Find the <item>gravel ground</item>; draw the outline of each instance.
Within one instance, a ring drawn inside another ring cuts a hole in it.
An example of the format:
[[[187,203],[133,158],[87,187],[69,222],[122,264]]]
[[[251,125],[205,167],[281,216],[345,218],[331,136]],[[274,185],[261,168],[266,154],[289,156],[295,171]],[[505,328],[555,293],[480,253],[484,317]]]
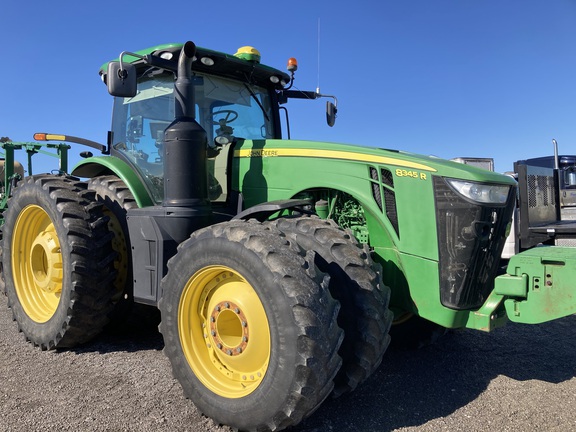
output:
[[[576,430],[576,342],[574,335],[576,315],[543,325],[533,326],[510,325],[491,334],[465,330],[451,332],[435,345],[418,351],[389,351],[381,367],[364,386],[348,396],[325,402],[312,417],[293,428],[290,432],[351,431],[513,431],[524,430],[561,431]],[[42,351],[25,342],[12,319],[4,296],[0,297],[0,431],[159,431],[230,432],[229,428],[219,426],[200,415],[191,402],[184,399],[180,386],[172,377],[169,362],[162,353],[163,341],[156,331],[117,335],[103,334],[92,342],[77,349],[64,351]]]

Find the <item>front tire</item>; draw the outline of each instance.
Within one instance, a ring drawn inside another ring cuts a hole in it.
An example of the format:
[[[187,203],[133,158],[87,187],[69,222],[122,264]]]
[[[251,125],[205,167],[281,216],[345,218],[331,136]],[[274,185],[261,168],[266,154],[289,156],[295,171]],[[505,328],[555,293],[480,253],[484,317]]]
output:
[[[338,226],[334,221],[321,219],[317,217],[286,217],[267,222],[277,228],[304,250],[316,252],[315,262],[320,270],[330,275],[329,289],[333,297],[342,304],[338,319],[339,326],[344,329],[345,337],[339,351],[344,363],[335,379],[335,388],[332,396],[336,397],[354,390],[370,376],[380,365],[390,341],[389,331],[393,316],[388,309],[390,290],[382,281],[381,267],[376,265],[371,258],[369,251],[365,250],[354,237]]]
[[[71,347],[89,340],[101,331],[107,321],[107,315],[111,308],[112,293],[108,288],[110,279],[114,277],[112,264],[114,256],[111,247],[111,236],[107,231],[101,206],[94,201],[94,193],[86,190],[86,184],[73,178],[45,175],[25,178],[15,190],[5,214],[5,223],[3,229],[3,269],[5,274],[8,305],[12,310],[14,318],[27,339],[43,349]]]
[[[174,376],[179,380],[185,393],[203,413],[218,422],[242,430],[265,431],[279,430],[297,423],[310,414],[331,393],[333,381],[342,361],[337,354],[343,335],[336,322],[339,305],[330,295],[324,280],[315,274],[311,256],[307,259],[293,252],[281,234],[254,222],[234,221],[216,225],[197,231],[178,248],[178,252],[168,263],[169,270],[162,282],[163,296],[160,302],[162,318],[160,328],[165,341],[165,352],[171,362]]]

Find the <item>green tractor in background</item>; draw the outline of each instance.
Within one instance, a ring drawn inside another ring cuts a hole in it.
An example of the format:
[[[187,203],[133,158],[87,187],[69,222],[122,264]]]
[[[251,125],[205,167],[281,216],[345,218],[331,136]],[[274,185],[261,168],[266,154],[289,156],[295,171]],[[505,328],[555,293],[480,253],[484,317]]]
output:
[[[532,294],[538,275],[550,282],[557,275],[565,280],[571,275],[552,271],[570,250],[557,248],[553,259],[542,259],[542,255],[511,260],[512,273],[498,277],[501,254],[517,196],[514,179],[474,167],[394,150],[284,139],[281,126],[289,130],[285,104],[292,98],[317,99],[325,95],[291,89],[296,62],[289,62],[290,75],[261,64],[258,51],[244,46],[234,56],[199,48],[190,42],[155,47],[135,53],[122,53],[119,59],[103,66],[100,73],[114,99],[113,121],[106,145],[64,135],[36,134],[34,143],[4,143],[5,173],[1,198],[3,275],[9,306],[25,338],[42,349],[67,348],[88,341],[108,325],[121,325],[136,304],[159,309],[166,354],[185,393],[207,417],[241,430],[279,430],[294,425],[312,413],[325,398],[354,390],[379,367],[391,337],[395,344],[415,347],[433,342],[449,328],[469,327],[488,331],[504,324],[507,318],[522,322],[539,322],[574,312],[573,301],[561,311],[539,306],[540,293]],[[44,146],[55,148],[61,165],[51,174],[23,176],[14,161],[15,150],[24,149],[30,156]],[[68,173],[67,142],[89,146],[101,155],[84,152],[82,160]],[[554,305],[569,294],[568,287],[544,294]],[[327,102],[327,124],[334,125],[336,104]]]

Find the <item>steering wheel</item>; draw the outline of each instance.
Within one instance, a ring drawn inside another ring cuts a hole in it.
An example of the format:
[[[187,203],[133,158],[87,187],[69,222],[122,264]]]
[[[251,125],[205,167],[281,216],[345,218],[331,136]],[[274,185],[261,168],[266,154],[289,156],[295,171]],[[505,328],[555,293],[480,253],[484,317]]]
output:
[[[213,117],[215,117],[220,115],[224,115],[224,118],[220,118],[219,120],[213,120],[213,125],[225,125],[234,121],[238,118],[238,114],[236,111],[232,110],[220,110],[222,111],[215,112],[213,113]]]

